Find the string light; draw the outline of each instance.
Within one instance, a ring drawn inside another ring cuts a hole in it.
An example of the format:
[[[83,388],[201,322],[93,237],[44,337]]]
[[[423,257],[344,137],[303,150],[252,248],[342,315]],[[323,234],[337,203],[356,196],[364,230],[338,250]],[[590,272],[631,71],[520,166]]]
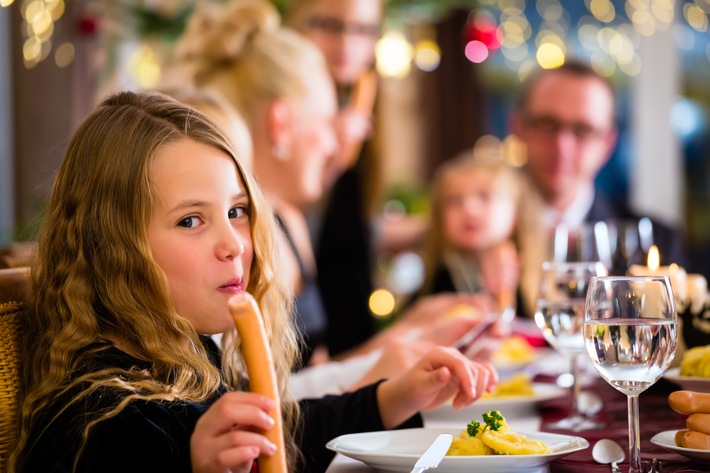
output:
[[[54,24],[63,16],[65,9],[64,0],[23,0],[20,4],[20,11],[22,19],[21,29],[23,34],[23,64],[29,69],[34,67],[50,55],[52,47],[52,37],[54,30]],[[1,0],[5,2],[2,6],[9,6],[13,0]],[[66,53],[61,54],[63,59],[67,59]]]

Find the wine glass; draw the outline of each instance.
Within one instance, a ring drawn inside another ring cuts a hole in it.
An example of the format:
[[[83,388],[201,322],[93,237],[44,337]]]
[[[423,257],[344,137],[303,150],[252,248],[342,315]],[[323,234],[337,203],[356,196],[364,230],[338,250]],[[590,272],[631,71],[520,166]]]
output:
[[[677,318],[670,281],[667,276],[647,277],[617,277],[609,276],[592,278],[585,305],[583,334],[586,350],[593,364],[604,380],[628,397],[629,449],[630,473],[641,473],[638,395],[655,383],[666,371],[674,357],[677,341]]]
[[[599,221],[597,222],[584,222],[578,227],[573,229],[564,224],[560,224],[555,227],[551,243],[551,260],[558,262],[578,262],[601,261],[607,268],[611,267],[613,255],[610,231],[606,222]]]
[[[590,419],[579,410],[578,401],[580,393],[578,357],[584,350],[584,343],[582,333],[583,318],[587,288],[593,276],[607,276],[607,268],[600,261],[574,262],[548,262],[543,263],[540,283],[534,319],[544,337],[555,350],[569,359],[572,377],[570,412],[568,417],[546,425],[550,428],[578,431],[600,428],[601,424]]]
[[[631,264],[645,264],[648,252],[653,243],[653,224],[649,218],[645,217],[638,220],[627,220],[619,219],[606,221],[611,247],[611,255],[613,263],[609,272],[613,275],[625,275],[627,270]]]

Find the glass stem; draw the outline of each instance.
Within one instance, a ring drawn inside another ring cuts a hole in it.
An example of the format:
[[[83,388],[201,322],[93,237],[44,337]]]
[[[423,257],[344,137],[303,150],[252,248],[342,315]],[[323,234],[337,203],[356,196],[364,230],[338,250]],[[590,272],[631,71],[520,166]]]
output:
[[[571,365],[571,373],[573,377],[573,381],[571,393],[570,408],[570,417],[573,418],[580,417],[581,413],[579,412],[578,401],[580,394],[581,387],[579,381],[578,353],[577,355],[576,353],[571,355],[570,361]]]
[[[629,473],[641,473],[640,444],[639,421],[639,400],[638,395],[628,395],[628,413],[629,435]]]

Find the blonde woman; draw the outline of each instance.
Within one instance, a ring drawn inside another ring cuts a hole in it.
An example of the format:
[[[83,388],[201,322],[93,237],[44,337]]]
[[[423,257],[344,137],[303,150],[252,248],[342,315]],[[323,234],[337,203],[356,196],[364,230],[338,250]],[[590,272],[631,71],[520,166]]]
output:
[[[385,429],[422,422],[415,412],[437,406],[453,397],[455,406],[468,405],[490,387],[496,375],[489,367],[473,363],[454,351],[437,348],[404,374],[339,397],[293,403],[287,385],[298,343],[291,321],[289,284],[279,275],[273,215],[252,177],[241,166],[229,141],[215,123],[193,109],[160,94],[122,92],[105,100],[80,126],[71,141],[57,177],[38,245],[38,257],[31,273],[31,290],[23,341],[24,393],[19,440],[10,460],[10,471],[248,472],[257,469],[255,457],[272,454],[277,447],[260,434],[274,425],[268,414],[270,400],[249,391],[237,338],[227,303],[233,295],[249,291],[260,305],[269,332],[282,401],[290,471],[324,472],[333,454],[324,448],[325,440],[347,432]],[[221,352],[206,334],[224,333]]]
[[[305,211],[323,196],[325,169],[339,147],[332,127],[337,111],[335,87],[322,54],[314,44],[293,30],[279,26],[279,17],[273,5],[261,0],[236,0],[223,7],[213,6],[201,8],[192,19],[177,48],[178,61],[189,81],[199,87],[217,90],[238,109],[248,124],[253,140],[253,172],[276,214],[283,231],[281,267],[289,276],[296,297],[295,316],[306,343],[303,352],[303,365],[324,363],[332,355],[339,355],[340,360],[381,348],[394,334],[398,336],[409,329],[403,325],[385,335],[363,340],[355,333],[343,329],[338,322],[346,322],[351,313],[329,312],[323,307],[312,243]],[[426,335],[433,334],[435,343],[450,344],[458,338],[457,334],[443,331],[425,330]],[[356,274],[348,274],[332,283],[348,289]],[[457,321],[456,329],[461,335],[477,321]],[[336,350],[340,340],[349,339],[351,351]],[[357,317],[371,321],[371,315],[365,305]],[[361,369],[356,376],[351,374],[347,388],[365,373]],[[342,217],[359,218],[352,213]],[[451,298],[450,305],[459,302]]]

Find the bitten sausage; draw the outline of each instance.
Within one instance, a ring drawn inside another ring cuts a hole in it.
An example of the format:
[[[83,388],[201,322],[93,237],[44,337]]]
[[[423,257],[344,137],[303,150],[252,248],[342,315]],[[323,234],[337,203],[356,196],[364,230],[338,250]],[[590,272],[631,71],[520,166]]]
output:
[[[259,473],[287,473],[283,433],[283,428],[279,393],[272,354],[266,333],[262,316],[256,302],[251,295],[244,293],[233,296],[229,301],[229,306],[240,340],[245,363],[250,382],[251,391],[261,394],[274,400],[274,406],[268,414],[275,420],[275,425],[263,433],[277,448],[273,456],[259,456]]]
[[[705,413],[710,414],[710,393],[706,393],[684,390],[680,390],[670,394],[668,399],[670,407],[675,411],[681,414]]]
[[[700,413],[694,413],[687,417],[686,421],[686,425],[688,430],[700,432],[706,434],[710,434],[710,414]]]
[[[710,435],[700,432],[685,430],[681,430],[676,433],[675,440],[677,445],[681,447],[688,448],[706,450],[710,450]]]

